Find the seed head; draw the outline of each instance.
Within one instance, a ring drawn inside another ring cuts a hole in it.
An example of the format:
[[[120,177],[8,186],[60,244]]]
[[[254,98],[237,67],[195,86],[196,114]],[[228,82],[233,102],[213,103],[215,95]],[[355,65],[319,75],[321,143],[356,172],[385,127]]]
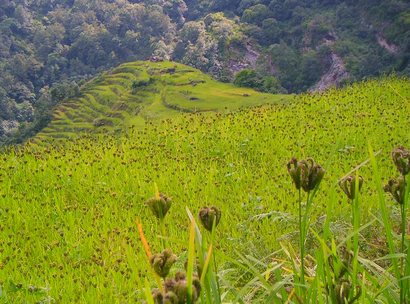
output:
[[[404,203],[405,194],[406,190],[406,183],[403,176],[400,176],[398,180],[393,178],[389,180],[387,184],[383,188],[385,192],[389,192],[396,201],[397,203],[402,204]]]
[[[173,292],[169,292],[165,294],[164,300],[164,304],[176,304],[180,303],[177,295]]]
[[[324,176],[325,172],[327,171],[317,164],[315,162],[312,158],[307,158],[306,160],[302,160],[299,162],[303,163],[303,171],[305,171],[303,174],[302,187],[305,192],[308,192],[315,189],[317,185],[319,185]]]
[[[293,157],[292,160],[287,163],[287,168],[290,175],[294,183],[297,190],[299,190],[300,189],[302,185],[303,176],[302,164],[299,162],[298,162],[296,157]]]
[[[159,198],[155,197],[151,198],[146,201],[146,204],[148,207],[152,212],[158,219],[161,219],[161,214],[163,219],[169,210],[172,204],[172,198],[167,197],[161,193],[159,193]]]
[[[177,258],[170,249],[166,249],[160,254],[155,254],[151,256],[150,261],[151,265],[154,270],[159,276],[164,278],[168,275],[173,264],[176,262]]]
[[[164,296],[157,290],[152,293],[154,300],[154,304],[183,304],[187,303],[188,296],[187,279],[184,273],[179,271],[175,275],[174,279],[168,278],[165,280],[164,287]],[[192,303],[196,303],[199,297],[201,290],[200,280],[196,277],[194,277],[192,283]]]
[[[308,192],[315,189],[317,185],[321,182],[326,171],[322,167],[315,163],[312,158],[303,159],[298,162],[296,157],[293,157],[291,161],[287,163],[287,168],[290,175],[295,185],[296,189],[302,188],[305,192]]]
[[[205,207],[201,209],[198,215],[201,222],[205,229],[211,232],[212,230],[213,224],[215,220],[215,227],[218,225],[221,217],[221,213],[220,208],[216,207],[217,206],[214,206],[210,207]]]
[[[349,199],[352,200],[355,198],[355,192],[356,176],[347,176],[339,181],[339,185]],[[364,180],[362,176],[359,176],[358,179],[359,187],[359,191],[360,193]]]
[[[403,146],[400,146],[392,152],[392,155],[393,161],[396,166],[396,167],[401,174],[405,176],[406,175],[410,173],[410,150],[406,150]]]

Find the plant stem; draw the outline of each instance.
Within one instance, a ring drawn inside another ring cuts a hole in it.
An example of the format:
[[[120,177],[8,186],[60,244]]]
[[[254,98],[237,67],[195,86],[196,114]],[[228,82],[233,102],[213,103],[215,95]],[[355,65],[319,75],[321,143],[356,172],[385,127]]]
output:
[[[401,231],[402,235],[401,242],[401,253],[404,253],[405,234],[406,232],[406,194],[405,196],[404,194],[403,199],[401,206],[402,223]],[[404,283],[402,280],[400,283],[400,295],[401,303],[405,303],[404,296]],[[404,257],[401,258],[401,263],[400,270],[401,278],[403,278],[405,274],[404,265]],[[405,192],[406,190],[407,192],[406,178],[405,174],[404,176],[403,174]]]
[[[301,272],[300,277],[302,285],[303,284],[305,284],[304,271],[304,228],[302,224],[302,208],[301,195],[301,191],[299,188],[299,224],[300,236],[300,240],[301,260]],[[309,194],[308,192],[308,196],[309,198]]]
[[[165,223],[164,218],[161,211],[160,212],[160,225],[162,236],[165,237]],[[164,250],[165,248],[166,250],[166,242],[164,238],[161,238],[161,242]]]
[[[216,261],[216,257],[217,256],[213,255],[213,260],[215,275],[217,286],[218,292],[218,296],[219,298],[221,294],[219,281],[218,274],[218,267]]]

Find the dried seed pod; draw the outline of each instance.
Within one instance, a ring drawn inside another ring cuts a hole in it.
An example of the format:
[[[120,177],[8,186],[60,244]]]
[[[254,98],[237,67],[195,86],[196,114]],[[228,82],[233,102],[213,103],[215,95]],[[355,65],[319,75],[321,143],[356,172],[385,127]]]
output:
[[[347,176],[339,181],[339,185],[349,199],[352,200],[355,198],[355,192],[356,176]],[[360,193],[364,180],[362,176],[359,176],[358,179],[359,187],[359,191]]]
[[[398,171],[404,176],[410,173],[410,150],[406,150],[403,146],[400,146],[392,152],[392,156],[394,164],[395,164]]]
[[[215,227],[218,225],[221,217],[221,212],[219,208],[214,206],[210,207],[205,207],[201,209],[198,215],[201,222],[205,229],[209,231],[212,231],[213,224],[215,221]]]
[[[398,180],[393,178],[389,180],[388,184],[386,184],[383,188],[385,192],[389,192],[396,201],[397,203],[402,204],[403,204],[405,196],[406,187],[406,183],[403,176],[401,176]]]
[[[156,254],[151,256],[150,261],[151,265],[154,270],[159,276],[164,278],[168,275],[173,264],[176,262],[177,258],[170,249],[166,249],[160,254]]]
[[[158,219],[164,218],[167,213],[169,210],[172,204],[172,198],[167,197],[161,193],[159,193],[159,198],[155,197],[151,198],[146,201],[146,204],[148,207],[152,212]]]

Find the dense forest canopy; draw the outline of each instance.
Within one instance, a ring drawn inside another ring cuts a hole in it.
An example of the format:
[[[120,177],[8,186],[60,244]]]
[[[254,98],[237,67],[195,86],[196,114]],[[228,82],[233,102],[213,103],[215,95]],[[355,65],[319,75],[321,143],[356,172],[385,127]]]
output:
[[[410,75],[409,61],[410,51],[410,2],[398,0],[350,0],[342,1],[320,0],[97,0],[0,0],[0,137],[4,142],[10,136],[21,139],[42,128],[48,122],[50,109],[65,98],[76,95],[82,83],[98,73],[124,62],[146,59],[154,55],[184,63],[208,72],[221,81],[231,82],[244,86],[252,86],[259,90],[274,93],[297,93],[311,89],[320,90],[330,85],[359,80],[365,77],[375,77],[394,70],[405,75]]]

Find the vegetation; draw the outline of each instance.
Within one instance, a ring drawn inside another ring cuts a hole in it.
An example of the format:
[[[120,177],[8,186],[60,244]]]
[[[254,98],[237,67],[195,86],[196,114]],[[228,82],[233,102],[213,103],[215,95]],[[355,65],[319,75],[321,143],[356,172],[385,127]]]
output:
[[[47,142],[28,143],[20,148],[6,148],[0,159],[0,301],[7,303],[32,302],[90,303],[97,302],[115,303],[136,302],[160,303],[161,295],[177,303],[257,303],[397,303],[409,300],[408,239],[402,231],[408,231],[409,111],[410,85],[408,79],[390,77],[352,85],[340,90],[334,89],[322,94],[302,94],[293,99],[249,109],[235,107],[233,111],[178,113],[171,119],[142,120],[139,127],[129,127],[123,135],[87,134],[77,138],[59,129],[54,135],[67,135],[73,141],[61,141],[48,135]],[[187,102],[176,104],[179,87],[171,84],[172,77],[167,74],[148,74],[155,66],[142,67],[134,63],[100,76],[82,89],[84,94],[98,92],[100,102],[88,101],[96,108],[109,106],[115,95],[127,96],[123,84],[130,88],[139,81],[131,71],[139,69],[139,76],[148,81],[146,89],[153,90],[163,76],[163,90],[157,91],[171,104],[188,109]],[[74,121],[87,113],[75,113],[72,107],[73,118],[64,118],[64,125],[81,126]],[[178,72],[183,66],[178,65],[174,77],[198,79],[202,74],[193,70],[194,77]],[[124,117],[120,121],[132,121],[127,111],[118,109]],[[202,87],[199,83],[190,89],[196,97]],[[114,130],[120,118],[109,117]],[[172,68],[174,63],[162,63],[161,68]],[[297,187],[307,191],[306,196],[299,195]],[[237,96],[231,100],[249,100],[243,96]],[[109,81],[118,85],[98,86]],[[93,122],[90,112],[87,127]],[[50,127],[57,128],[55,120]]]
[[[410,4],[403,0],[364,0],[356,1],[300,0],[189,0],[92,0],[18,0],[0,2],[0,142],[20,142],[40,130],[48,123],[52,111],[63,99],[68,100],[83,82],[119,64],[157,56],[183,63],[199,69],[225,82],[233,82],[236,73],[244,69],[255,70],[263,80],[262,91],[272,92],[299,93],[313,88],[327,72],[332,71],[336,56],[343,73],[334,79],[334,84],[350,83],[368,77],[375,77],[393,70],[409,76],[410,24]]]
[[[78,133],[121,133],[131,127],[142,128],[146,122],[157,122],[179,116],[181,111],[186,113],[211,112],[223,112],[251,106],[259,106],[264,104],[283,103],[291,99],[291,95],[275,95],[260,93],[250,89],[236,87],[231,84],[220,83],[196,69],[180,64],[165,61],[163,62],[138,62],[128,63],[101,75],[87,83],[78,90],[75,96],[60,105],[55,109],[50,123],[34,138],[34,142],[48,141],[52,138],[58,139],[62,145],[70,138],[75,139]]]

